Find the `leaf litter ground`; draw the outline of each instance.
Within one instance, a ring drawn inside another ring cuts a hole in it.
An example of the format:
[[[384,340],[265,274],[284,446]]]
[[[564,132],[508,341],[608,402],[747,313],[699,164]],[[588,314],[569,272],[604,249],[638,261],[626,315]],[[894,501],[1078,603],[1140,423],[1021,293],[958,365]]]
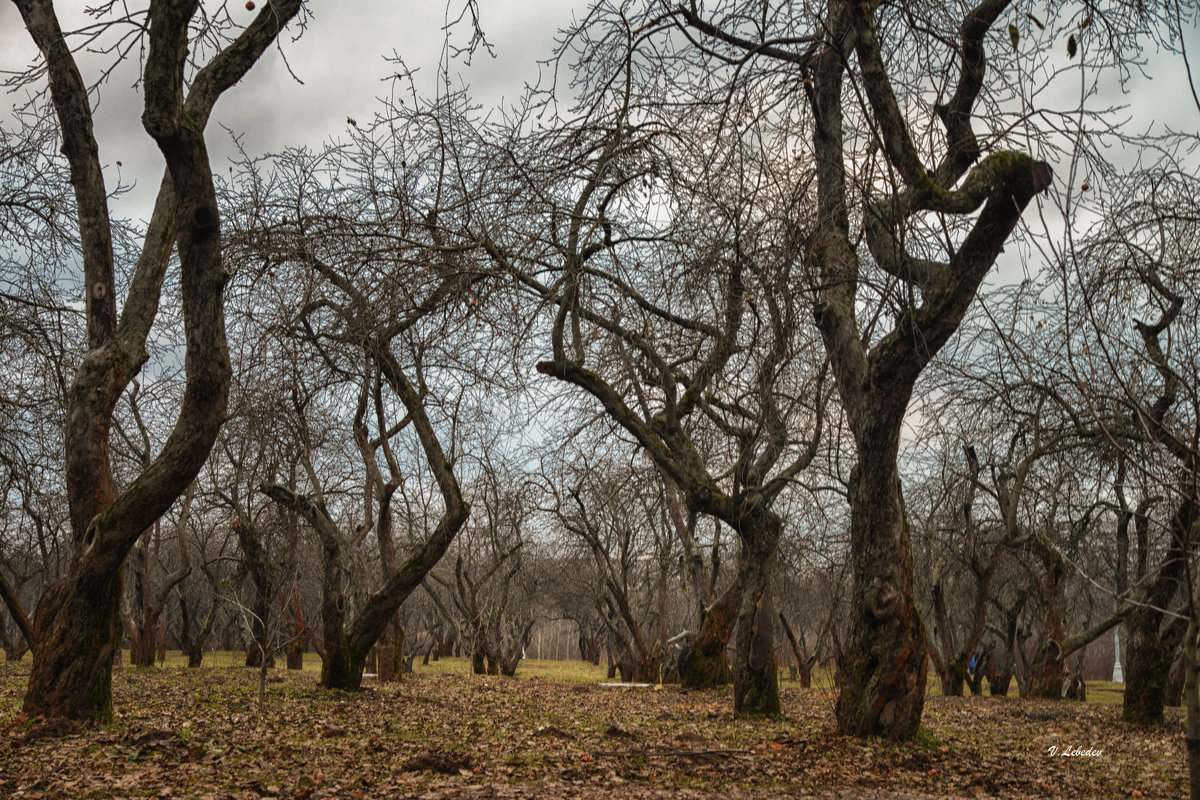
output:
[[[930,798],[1177,798],[1186,794],[1182,717],[1169,708],[1167,725],[1146,730],[1122,723],[1119,706],[1025,701],[997,698],[928,698],[923,729],[914,742],[900,744],[835,735],[832,691],[784,688],[784,718],[753,721],[733,718],[728,692],[604,688],[595,684],[522,677],[514,679],[428,673],[351,694],[317,689],[312,674],[272,671],[263,706],[258,708],[257,672],[240,668],[118,669],[115,673],[116,722],[94,729],[21,718],[18,712],[29,665],[0,665],[0,797],[21,800],[60,798],[330,799],[572,797],[594,798],[799,797],[923,800]],[[1100,754],[1064,756],[1071,748]]]

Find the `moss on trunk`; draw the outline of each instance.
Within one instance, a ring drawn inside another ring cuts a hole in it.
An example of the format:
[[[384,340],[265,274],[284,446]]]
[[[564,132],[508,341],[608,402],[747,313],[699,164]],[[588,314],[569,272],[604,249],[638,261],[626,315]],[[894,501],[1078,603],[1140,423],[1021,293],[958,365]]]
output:
[[[122,573],[118,571],[93,585],[83,586],[73,577],[64,580],[48,591],[36,615],[40,646],[35,654],[23,707],[26,716],[60,717],[102,724],[112,721],[112,667],[122,636],[122,623],[119,611],[123,585]]]

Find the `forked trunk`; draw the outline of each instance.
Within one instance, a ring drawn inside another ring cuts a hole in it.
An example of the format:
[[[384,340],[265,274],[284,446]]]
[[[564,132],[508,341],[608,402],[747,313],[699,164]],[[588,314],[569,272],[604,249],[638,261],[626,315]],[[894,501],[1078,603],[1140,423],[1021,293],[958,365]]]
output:
[[[907,740],[919,729],[924,700],[927,674],[927,655],[922,624],[913,599],[913,571],[908,526],[903,507],[893,448],[859,444],[859,461],[850,480],[852,551],[851,561],[853,584],[849,636],[840,666],[843,678],[836,708],[839,733]]]
[[[191,620],[189,606],[185,598],[180,596],[181,623],[180,635],[182,654],[188,657],[188,668],[199,668],[202,664],[204,646],[211,632],[216,616],[218,608],[218,603],[215,596],[199,632],[193,636],[191,629]]]

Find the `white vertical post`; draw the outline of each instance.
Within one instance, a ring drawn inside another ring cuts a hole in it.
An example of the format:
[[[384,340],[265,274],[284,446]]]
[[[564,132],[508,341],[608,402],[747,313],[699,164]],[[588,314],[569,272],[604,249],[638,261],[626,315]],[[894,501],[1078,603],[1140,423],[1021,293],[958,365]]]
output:
[[[1123,671],[1120,658],[1119,625],[1114,630],[1114,649],[1113,682],[1118,683],[1123,683]]]

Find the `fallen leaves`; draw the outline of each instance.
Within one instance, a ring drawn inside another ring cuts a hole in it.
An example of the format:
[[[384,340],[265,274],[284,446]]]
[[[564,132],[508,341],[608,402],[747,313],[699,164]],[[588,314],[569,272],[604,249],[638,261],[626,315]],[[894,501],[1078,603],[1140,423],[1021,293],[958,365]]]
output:
[[[86,730],[70,724],[24,721],[17,711],[27,675],[18,665],[0,667],[0,796],[23,799],[134,797],[297,800],[538,796],[680,798],[718,795],[739,798],[787,795],[893,797],[897,791],[925,797],[1177,797],[1184,794],[1186,775],[1181,752],[1182,717],[1172,708],[1166,727],[1146,730],[1123,724],[1119,707],[975,698],[928,698],[922,735],[912,744],[836,736],[831,695],[821,690],[784,690],[785,718],[763,721],[735,719],[727,692],[616,692],[594,686],[527,678],[505,680],[459,675],[425,675],[355,693],[320,691],[311,674],[276,671],[261,713],[256,710],[256,676],[242,668],[116,671],[116,722],[110,727]],[[1103,749],[1099,758],[1049,757],[1049,746]]]

